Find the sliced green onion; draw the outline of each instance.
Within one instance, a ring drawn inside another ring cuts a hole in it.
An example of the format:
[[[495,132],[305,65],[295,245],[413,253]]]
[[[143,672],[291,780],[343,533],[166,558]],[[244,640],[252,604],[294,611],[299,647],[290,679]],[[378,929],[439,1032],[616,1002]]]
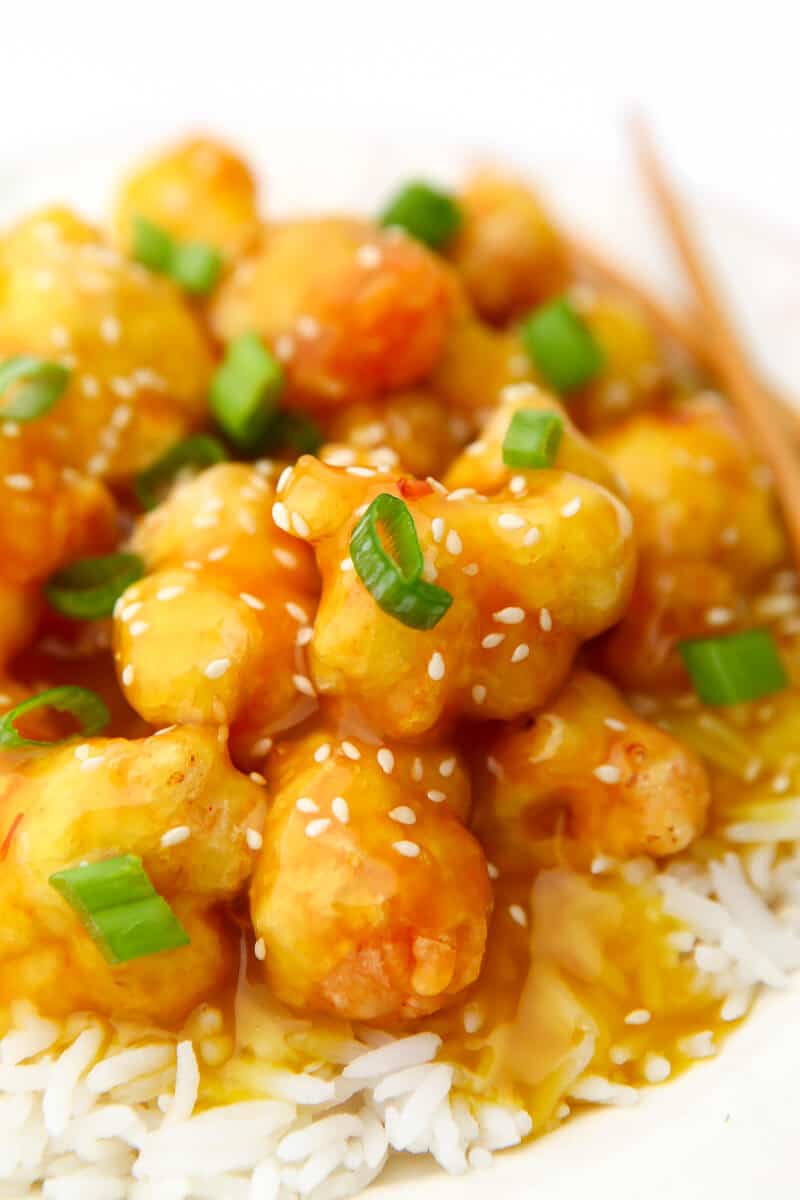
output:
[[[169,905],[154,888],[144,869],[140,858],[131,854],[56,872],[48,881],[74,909],[106,960],[113,965],[189,944],[190,938]]]
[[[535,366],[550,387],[562,393],[570,393],[585,385],[600,372],[604,364],[603,352],[587,325],[565,297],[547,303],[536,310],[523,321],[520,332],[524,347]]]
[[[280,364],[255,333],[246,333],[234,339],[228,346],[224,360],[212,379],[210,397],[211,409],[220,427],[236,446],[244,451],[255,451],[264,443],[283,388],[284,378]]]
[[[276,413],[268,428],[263,450],[289,449],[297,454],[315,454],[325,440],[323,433],[317,424],[303,413],[284,410]]]
[[[427,630],[436,626],[451,606],[453,598],[448,591],[421,579],[424,561],[413,517],[402,499],[383,492],[374,499],[354,529],[350,541],[350,554],[355,570],[379,607],[402,623],[413,628]],[[392,553],[385,548],[380,531],[382,530]]]
[[[21,717],[40,709],[51,709],[72,715],[80,724],[80,736],[92,736],[102,731],[110,721],[110,714],[104,702],[96,693],[80,687],[64,685],[50,689],[21,703],[0,717],[0,747],[13,748],[36,746],[50,747],[71,740],[72,735],[53,742],[27,739],[16,730],[16,723]]]
[[[443,249],[452,241],[462,225],[462,214],[460,208],[451,195],[422,181],[413,181],[396,193],[379,216],[381,226],[400,226],[411,235],[433,249]]]
[[[204,295],[212,289],[217,281],[222,269],[222,258],[218,251],[208,244],[196,242],[177,245],[173,254],[169,273],[172,279],[186,291],[193,295]]]
[[[222,257],[212,245],[200,242],[179,242],[162,228],[143,217],[135,216],[133,224],[133,257],[155,272],[167,275],[188,292],[194,295],[204,295],[215,285],[222,268]]]
[[[785,688],[790,682],[771,633],[765,630],[749,630],[720,637],[687,640],[679,643],[679,651],[697,694],[704,703],[712,705],[732,705],[755,700]]]
[[[503,463],[511,467],[540,469],[551,467],[556,457],[564,429],[563,418],[558,413],[532,409],[521,409],[514,413],[505,436],[502,449]]]
[[[0,362],[0,398],[15,384],[11,399],[0,408],[0,419],[21,422],[33,421],[50,410],[66,389],[70,376],[69,370],[60,364],[29,355],[19,355]]]
[[[55,573],[43,588],[52,608],[67,616],[80,619],[94,619],[110,616],[116,601],[129,585],[142,577],[144,570],[143,560],[136,555],[128,553],[119,553],[98,557],[93,557],[77,560]]]
[[[165,492],[178,473],[188,467],[205,468],[226,460],[229,456],[224,446],[216,437],[197,433],[174,444],[159,458],[134,479],[134,488],[137,498],[144,509],[151,510],[159,504]]]

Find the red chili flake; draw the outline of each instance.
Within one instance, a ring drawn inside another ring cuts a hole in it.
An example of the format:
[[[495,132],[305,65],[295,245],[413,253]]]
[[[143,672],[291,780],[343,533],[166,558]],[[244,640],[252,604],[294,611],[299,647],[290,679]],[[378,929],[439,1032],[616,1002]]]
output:
[[[418,499],[433,493],[433,489],[428,482],[424,480],[420,480],[410,477],[403,477],[398,480],[397,485],[399,492],[404,499]]]
[[[3,861],[7,855],[15,833],[24,816],[24,813],[18,813],[12,822],[0,848],[0,861]]]

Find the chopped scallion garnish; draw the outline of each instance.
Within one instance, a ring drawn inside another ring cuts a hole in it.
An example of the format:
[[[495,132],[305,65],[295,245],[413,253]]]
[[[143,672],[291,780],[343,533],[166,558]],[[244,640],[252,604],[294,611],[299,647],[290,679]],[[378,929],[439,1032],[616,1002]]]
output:
[[[144,563],[140,557],[128,552],[77,560],[55,573],[43,588],[52,607],[66,616],[81,619],[95,619],[110,616],[116,601],[123,592],[144,573]]]
[[[785,688],[789,681],[772,634],[765,630],[754,629],[718,637],[687,640],[679,644],[680,653],[698,696],[705,703],[711,705],[732,705],[756,700]]]
[[[11,398],[0,406],[0,420],[27,422],[39,418],[50,410],[66,389],[70,376],[69,370],[60,364],[29,355],[17,355],[0,363],[0,398],[11,390]]]
[[[546,383],[558,392],[568,394],[590,382],[604,367],[604,354],[589,328],[567,298],[559,298],[543,305],[527,317],[521,324],[520,335],[526,351]]]
[[[519,409],[512,417],[502,447],[503,463],[511,467],[539,469],[551,467],[556,458],[564,427],[563,418],[556,412],[531,409]]]
[[[186,468],[205,468],[226,460],[228,455],[224,446],[216,437],[197,433],[172,445],[164,454],[136,477],[134,481],[134,489],[141,506],[147,510],[155,508],[177,475]]]
[[[50,876],[49,882],[74,909],[106,960],[113,965],[189,944],[190,939],[169,905],[153,886],[137,856],[125,855],[60,871]]]
[[[355,570],[379,607],[402,623],[413,628],[427,630],[438,624],[452,604],[452,595],[444,589],[421,579],[424,561],[413,517],[404,500],[383,492],[373,500],[353,531],[350,541],[350,554]]]
[[[228,346],[224,360],[212,379],[210,397],[211,408],[218,425],[238,448],[246,452],[258,451],[266,438],[282,392],[284,379],[280,364],[255,333],[246,333],[234,339]]]
[[[451,195],[422,181],[413,181],[400,190],[390,201],[380,215],[380,224],[385,227],[391,226],[403,228],[412,236],[434,249],[444,249],[454,238],[462,225],[462,214],[458,205]]]
[[[53,741],[39,741],[25,738],[17,730],[16,723],[19,719],[40,709],[50,709],[71,715],[80,724],[80,736],[92,736],[102,731],[110,721],[110,714],[103,700],[96,693],[84,688],[66,685],[49,689],[21,703],[0,717],[0,747],[13,748],[37,746],[48,747],[58,745],[76,735]]]
[[[170,277],[186,291],[194,295],[206,294],[216,283],[222,268],[222,257],[212,245],[200,242],[179,242],[162,228],[138,215],[133,221],[133,257],[153,271]]]

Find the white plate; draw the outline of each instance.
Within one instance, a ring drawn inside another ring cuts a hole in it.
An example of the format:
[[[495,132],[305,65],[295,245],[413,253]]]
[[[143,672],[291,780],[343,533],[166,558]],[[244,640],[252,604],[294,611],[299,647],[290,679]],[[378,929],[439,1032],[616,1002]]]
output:
[[[749,1200],[761,1193],[775,1200],[797,1197],[796,1143],[800,1120],[796,1083],[800,1073],[800,1009],[796,992],[762,997],[750,1018],[733,1034],[717,1058],[697,1065],[681,1078],[645,1092],[637,1108],[590,1112],[530,1146],[496,1156],[491,1171],[450,1179],[426,1160],[396,1162],[370,1191],[371,1200],[407,1200],[413,1186],[414,1200],[482,1200],[491,1193],[509,1200],[538,1196],[553,1200]],[[469,164],[491,156],[468,149],[430,145],[365,144],[327,138],[310,146],[268,131],[246,139],[250,160],[265,173],[267,208],[274,212],[373,208],[399,180],[416,173],[455,181]],[[783,388],[800,392],[800,244],[740,214],[708,204],[696,205],[700,229],[740,321],[766,369]],[[585,233],[592,234],[667,295],[680,296],[680,283],[671,267],[656,225],[630,177],[604,177],[576,162],[539,164],[534,160],[515,164],[529,170],[562,215]],[[63,200],[98,218],[108,211],[115,182],[141,151],[160,139],[138,135],[54,154],[47,162],[0,164],[0,223],[35,205]]]

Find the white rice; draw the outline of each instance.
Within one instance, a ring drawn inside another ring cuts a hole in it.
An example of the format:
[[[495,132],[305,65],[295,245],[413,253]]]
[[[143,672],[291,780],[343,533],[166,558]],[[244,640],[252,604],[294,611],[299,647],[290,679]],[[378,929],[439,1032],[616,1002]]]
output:
[[[81,1016],[62,1023],[43,1019],[23,1003],[12,1011],[13,1027],[0,1042],[0,1200],[41,1195],[54,1200],[341,1200],[367,1188],[393,1153],[430,1154],[445,1171],[456,1175],[490,1167],[493,1154],[520,1143],[533,1129],[526,1112],[488,1101],[469,1090],[470,1081],[457,1066],[436,1060],[443,1043],[433,1032],[395,1038],[381,1030],[361,1029],[357,1038],[335,1044],[326,1059],[301,1072],[260,1063],[257,1055],[236,1064],[242,1087],[253,1092],[252,1100],[198,1110],[201,1081],[193,1042]],[[783,988],[800,965],[800,848],[780,859],[768,843],[704,865],[682,859],[663,870],[636,869],[642,887],[659,890],[665,910],[685,926],[670,936],[677,952],[693,957],[704,986],[719,995],[721,1020],[731,1022],[744,1017],[762,984]],[[596,1105],[629,1105],[638,1102],[639,1089],[612,1081],[594,1070],[595,1040],[589,1033],[573,1055],[558,1112],[568,1116],[567,1100]],[[701,1028],[677,1041],[678,1053],[700,1060],[718,1052],[711,1030]],[[672,1067],[668,1059],[652,1054],[642,1064],[642,1081],[655,1084],[667,1078]],[[221,1028],[206,1012],[197,1019],[198,1040]],[[625,877],[626,864],[609,862],[603,872]],[[624,1047],[614,1047],[612,1062],[630,1058]],[[629,1024],[641,1024],[645,1010],[628,1013]]]

